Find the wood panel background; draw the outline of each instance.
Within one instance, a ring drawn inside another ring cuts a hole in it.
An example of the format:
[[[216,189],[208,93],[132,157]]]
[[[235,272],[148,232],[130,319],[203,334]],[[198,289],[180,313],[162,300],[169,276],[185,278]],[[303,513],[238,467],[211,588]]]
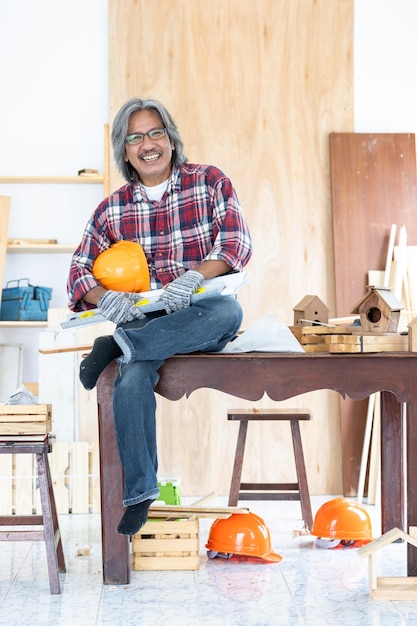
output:
[[[409,245],[417,245],[417,177],[415,135],[408,133],[336,133],[330,134],[330,168],[331,172],[335,251],[336,315],[346,316],[366,292],[369,270],[381,270],[385,268],[391,225],[396,223],[398,232],[403,224],[407,230],[407,241]]]
[[[156,97],[166,105],[178,124],[190,162],[214,163],[226,172],[235,184],[253,235],[254,255],[249,267],[250,283],[241,293],[245,328],[267,312],[282,322],[292,323],[294,306],[307,294],[316,294],[329,305],[331,315],[335,314],[332,223],[328,139],[330,131],[353,131],[353,0],[210,0],[123,0],[109,0],[110,124],[120,106],[130,97]],[[188,496],[216,491],[220,494],[228,494],[237,429],[226,420],[226,409],[250,404],[213,391],[201,390],[176,404],[158,399],[158,427],[160,474],[181,476],[181,492]],[[332,392],[322,391],[277,404],[264,397],[256,406],[310,406],[315,418],[303,428],[307,469],[312,494],[340,493],[342,487],[341,446],[338,396]],[[281,478],[289,481],[294,468],[288,425],[264,424],[250,431],[244,475],[248,480]],[[112,169],[110,188],[115,189],[122,181]]]
[[[406,225],[408,245],[417,244],[417,178],[415,136],[409,133],[330,133],[330,162],[334,234],[336,302],[336,314],[340,316],[347,315],[366,292],[369,270],[381,270],[385,268],[391,225],[396,224],[398,233],[401,226]],[[343,475],[343,493],[350,495],[356,493],[361,461],[361,445],[366,424],[367,401],[355,402],[348,398],[341,401],[341,432],[344,452]]]

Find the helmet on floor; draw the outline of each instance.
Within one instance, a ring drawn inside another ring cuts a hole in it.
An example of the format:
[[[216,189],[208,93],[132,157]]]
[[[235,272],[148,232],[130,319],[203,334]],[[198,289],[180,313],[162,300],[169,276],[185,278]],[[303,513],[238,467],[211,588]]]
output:
[[[234,513],[229,517],[225,519],[217,519],[211,526],[207,543],[208,553],[209,559],[218,556],[225,558],[229,558],[234,555],[246,555],[260,558],[266,561],[275,562],[281,561],[282,557],[271,550],[270,533],[263,519],[254,513],[249,512],[247,513]]]
[[[139,243],[126,240],[120,240],[98,255],[93,264],[92,272],[94,276],[106,289],[127,292],[140,292],[149,290],[150,286],[150,280],[148,264],[142,247]]]
[[[357,503],[349,500],[343,497],[338,497],[327,502],[320,507],[317,512],[314,521],[311,533],[321,540],[315,544],[319,547],[334,547],[342,541],[345,545],[357,541],[368,542],[372,540],[372,530],[370,516],[364,507]],[[329,545],[325,545],[324,541],[329,541]]]

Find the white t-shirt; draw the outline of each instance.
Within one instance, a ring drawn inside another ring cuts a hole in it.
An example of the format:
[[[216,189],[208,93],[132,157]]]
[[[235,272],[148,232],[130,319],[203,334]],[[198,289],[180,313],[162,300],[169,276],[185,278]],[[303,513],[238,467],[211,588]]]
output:
[[[149,187],[144,185],[144,189],[149,200],[154,201],[160,201],[168,185],[169,179],[166,180],[158,185]]]

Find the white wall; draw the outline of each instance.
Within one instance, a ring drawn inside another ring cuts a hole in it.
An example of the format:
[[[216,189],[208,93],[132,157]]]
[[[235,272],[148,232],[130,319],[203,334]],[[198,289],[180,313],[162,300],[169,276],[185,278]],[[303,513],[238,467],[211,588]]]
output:
[[[103,170],[103,127],[108,121],[108,81],[107,0],[3,0],[0,4],[0,175],[76,175],[79,169],[87,167]],[[103,196],[103,187],[92,185],[0,185],[0,194],[12,196],[9,237],[46,238],[57,239],[59,243],[77,244],[87,219]],[[28,277],[32,284],[53,287],[52,307],[67,307],[65,283],[71,254],[42,255],[8,254],[4,281]],[[38,335],[35,330],[0,329],[0,343],[24,343],[23,380],[37,380],[38,358]]]
[[[0,146],[0,174],[5,175],[72,175],[85,166],[103,170],[103,126],[108,120],[108,79],[107,0],[3,0],[0,4]],[[417,2],[413,0],[355,0],[355,131],[360,132],[417,132],[417,83],[415,67],[417,56],[417,38],[414,33],[417,22]],[[13,186],[2,185],[0,193],[12,195],[12,212],[9,233],[11,237],[57,238],[60,243],[77,243],[86,220],[101,198],[101,188],[86,186]],[[54,290],[52,307],[66,307],[65,281],[70,255],[38,256],[8,255],[5,281],[28,276],[33,283],[52,286]],[[32,331],[0,330],[0,343],[25,341],[24,380],[37,380],[37,335]]]
[[[417,75],[415,66],[417,57],[417,38],[416,34],[417,16],[417,2],[413,0],[355,0],[354,46],[354,96],[355,132],[417,132]]]

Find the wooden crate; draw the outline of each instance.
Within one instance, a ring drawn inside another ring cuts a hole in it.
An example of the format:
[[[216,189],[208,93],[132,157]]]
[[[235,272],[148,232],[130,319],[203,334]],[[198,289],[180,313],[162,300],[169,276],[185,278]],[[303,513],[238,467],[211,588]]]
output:
[[[198,570],[200,566],[199,545],[199,522],[198,518],[185,519],[187,520],[148,521],[132,539],[132,570]]]
[[[50,433],[52,428],[52,404],[35,404],[33,405],[0,405],[0,435],[14,436],[15,435],[37,435]]]

